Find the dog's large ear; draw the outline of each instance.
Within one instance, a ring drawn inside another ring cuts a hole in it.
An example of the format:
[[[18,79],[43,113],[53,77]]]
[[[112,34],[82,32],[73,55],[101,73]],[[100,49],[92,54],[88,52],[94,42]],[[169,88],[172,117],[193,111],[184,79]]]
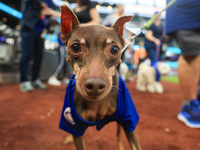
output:
[[[63,43],[66,43],[68,40],[69,36],[68,36],[71,31],[73,31],[73,30],[76,26],[80,24],[77,17],[76,16],[70,8],[65,4],[64,3],[61,7],[61,38]]]
[[[125,23],[132,20],[133,16],[131,15],[126,15],[128,16],[123,16],[118,19],[112,27],[116,29],[117,30],[119,35],[123,36],[123,27]]]

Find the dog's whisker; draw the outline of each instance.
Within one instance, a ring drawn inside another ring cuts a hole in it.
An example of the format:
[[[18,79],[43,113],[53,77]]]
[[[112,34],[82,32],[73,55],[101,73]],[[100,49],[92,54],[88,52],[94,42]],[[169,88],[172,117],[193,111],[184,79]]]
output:
[[[111,95],[116,95],[118,93],[116,92],[110,92]]]
[[[119,89],[119,87],[117,86],[112,86],[112,88]]]

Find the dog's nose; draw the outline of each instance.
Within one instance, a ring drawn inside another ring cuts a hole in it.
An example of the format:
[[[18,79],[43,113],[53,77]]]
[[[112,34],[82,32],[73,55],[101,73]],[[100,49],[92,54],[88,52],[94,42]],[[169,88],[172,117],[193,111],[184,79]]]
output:
[[[87,78],[85,81],[85,87],[87,94],[91,95],[92,96],[98,96],[102,94],[104,92],[106,84],[104,79],[98,78]]]

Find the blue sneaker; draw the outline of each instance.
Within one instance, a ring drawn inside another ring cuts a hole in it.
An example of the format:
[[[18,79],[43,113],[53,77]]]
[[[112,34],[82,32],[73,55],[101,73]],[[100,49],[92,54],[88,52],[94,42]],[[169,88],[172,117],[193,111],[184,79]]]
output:
[[[196,100],[192,100],[188,103],[190,104],[185,104],[182,106],[182,110],[181,111],[178,115],[179,116],[177,116],[179,120],[183,122],[188,126],[192,128],[200,128],[200,101]]]

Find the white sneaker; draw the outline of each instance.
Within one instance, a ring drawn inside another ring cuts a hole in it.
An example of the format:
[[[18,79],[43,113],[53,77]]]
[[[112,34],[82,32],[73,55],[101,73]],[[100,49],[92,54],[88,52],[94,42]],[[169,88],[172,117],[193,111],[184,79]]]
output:
[[[20,90],[23,92],[30,92],[34,90],[34,89],[30,81],[24,81],[26,82],[22,82],[20,85]]]
[[[60,86],[61,85],[61,81],[60,81],[56,78],[49,78],[48,83],[50,85],[56,86]]]

